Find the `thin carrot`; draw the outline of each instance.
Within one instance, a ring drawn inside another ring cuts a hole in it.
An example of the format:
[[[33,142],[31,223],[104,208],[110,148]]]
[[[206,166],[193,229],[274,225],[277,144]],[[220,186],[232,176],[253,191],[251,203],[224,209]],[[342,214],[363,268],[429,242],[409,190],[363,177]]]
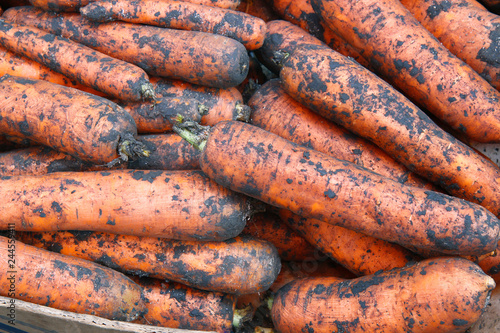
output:
[[[356,63],[326,47],[305,44],[295,47],[293,54],[286,60],[280,73],[283,87],[289,95],[312,110],[374,143],[410,170],[435,183],[452,195],[483,205],[496,215],[500,216],[500,168],[436,125],[427,115],[391,86],[377,76]]]
[[[97,232],[75,231],[66,232],[22,233],[20,239],[35,246],[96,262],[128,274],[140,276],[147,276],[164,280],[176,281],[198,289],[236,294],[244,294],[265,291],[274,281],[280,269],[280,259],[274,246],[270,242],[248,237],[237,237],[222,241],[181,241],[147,236],[143,237]]]
[[[165,237],[175,239],[216,240],[224,240],[238,235],[244,227],[249,215],[253,212],[246,197],[228,190],[218,185],[199,171],[163,171],[123,170],[100,172],[58,172],[40,176],[17,176],[1,178],[1,190],[5,203],[0,223],[0,229],[5,230],[10,222],[14,224],[17,231],[89,230],[145,236]]]
[[[5,269],[0,270],[0,295],[72,312],[95,315],[101,317],[114,320],[129,321],[135,320],[145,309],[141,289],[137,284],[119,272],[85,260],[52,252],[25,244],[12,238],[0,236],[0,248],[5,255],[0,259],[1,264]]]
[[[318,333],[335,331],[350,332],[373,332],[377,331],[392,332],[410,331],[415,333],[434,332],[463,332],[481,317],[489,302],[490,295],[495,286],[494,281],[475,264],[468,260],[456,257],[429,259],[409,266],[349,280],[344,280],[336,277],[308,278],[291,282],[280,289],[274,297],[271,314],[276,329],[281,332],[290,332],[313,331]]]
[[[31,26],[75,41],[115,58],[134,64],[143,69],[150,75],[179,79],[196,84],[220,88],[227,88],[236,86],[242,82],[248,73],[248,52],[242,44],[230,38],[214,34],[194,31],[187,31],[121,22],[113,22],[102,24],[88,21],[80,15],[75,13],[62,13],[58,14],[31,7],[10,8],[4,12],[3,17],[15,23]]]
[[[16,77],[5,74],[0,79],[0,115],[3,119],[0,123],[0,133],[20,138],[26,138],[33,142],[45,145],[83,160],[97,164],[104,164],[127,160],[131,157],[148,154],[143,145],[136,140],[137,130],[133,119],[129,114],[116,104],[104,98],[87,93],[77,89],[63,86],[42,80],[34,80]]]
[[[404,245],[409,244],[421,248],[438,250],[444,253],[464,255],[478,253],[483,254],[493,251],[497,245],[499,234],[499,222],[495,215],[480,205],[442,193],[405,185],[353,164],[301,146],[250,124],[234,121],[219,122],[200,136],[192,134],[197,128],[190,129],[186,123],[175,128],[178,133],[195,144],[202,152],[200,158],[200,167],[206,175],[221,185],[279,208],[286,208],[299,215],[317,219],[364,233],[371,236]]]
[[[470,139],[480,142],[500,142],[500,136],[500,92],[494,88],[476,72],[448,50],[427,30],[417,20],[398,0],[390,0],[382,2],[370,0],[350,1],[311,0],[313,7],[331,28],[336,30],[355,48],[365,50],[364,56],[368,59],[377,72],[417,104],[423,107],[456,130],[461,132]]]
[[[155,95],[145,71],[135,65],[108,56],[83,45],[33,27],[12,23],[0,18],[0,44],[7,49],[38,62],[57,72],[73,79],[82,84],[119,99],[135,100],[150,99]]]
[[[168,28],[204,32],[222,35],[236,40],[243,44],[248,50],[255,50],[262,46],[265,37],[266,25],[262,19],[239,11],[204,5],[194,4],[187,1],[169,0],[102,0],[90,3],[80,9],[80,13],[89,20],[99,22],[122,21],[139,24],[143,24]]]

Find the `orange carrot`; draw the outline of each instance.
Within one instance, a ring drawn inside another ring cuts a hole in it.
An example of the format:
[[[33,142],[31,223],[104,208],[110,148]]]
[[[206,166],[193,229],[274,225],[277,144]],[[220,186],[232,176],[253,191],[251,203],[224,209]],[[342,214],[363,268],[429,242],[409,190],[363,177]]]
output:
[[[199,171],[173,171],[112,170],[105,172],[58,172],[40,176],[24,176],[2,177],[1,192],[6,203],[0,223],[0,230],[7,228],[8,223],[14,223],[17,231],[89,230],[144,236],[165,237],[175,239],[222,240],[234,237],[241,232],[252,210],[246,197],[230,191],[216,184]]]
[[[135,100],[150,99],[155,95],[145,71],[135,65],[111,57],[80,44],[33,27],[16,24],[0,19],[0,44],[8,50],[38,62],[57,72],[73,79],[82,84],[119,99]]]
[[[271,20],[278,19],[277,14],[273,10],[271,6],[269,1],[261,0],[242,0],[236,10],[246,13],[259,18],[267,22]]]
[[[105,164],[125,160],[131,157],[148,154],[143,145],[136,140],[137,130],[134,120],[129,114],[116,104],[104,98],[87,93],[77,89],[63,86],[42,80],[34,80],[16,77],[5,74],[0,79],[0,116],[2,120],[0,124],[0,133],[20,138],[26,138],[33,142],[44,145],[86,161],[98,164]]]
[[[418,20],[431,33],[448,49],[455,55],[469,65],[487,81],[498,90],[500,90],[500,54],[498,49],[499,41],[499,34],[500,16],[491,12],[475,0],[460,1],[456,0],[438,0],[434,1],[416,0],[402,0],[401,2]]]
[[[234,121],[216,123],[207,133],[192,134],[200,128],[189,128],[187,123],[173,128],[201,150],[200,167],[206,175],[221,185],[279,208],[286,208],[299,215],[338,225],[401,245],[408,244],[421,248],[438,250],[443,253],[465,255],[491,252],[496,248],[499,236],[499,220],[484,207],[462,199],[437,192],[402,184],[351,163],[299,145],[250,124]]]
[[[0,272],[0,295],[72,312],[94,315],[113,320],[130,321],[134,320],[145,310],[145,306],[141,298],[142,294],[141,289],[137,284],[122,274],[106,267],[82,259],[51,252],[28,245],[9,237],[0,236],[0,248],[5,255],[0,259],[3,268]]]
[[[496,14],[500,15],[500,1],[498,0],[480,0],[481,3],[485,6],[492,12]]]
[[[479,142],[500,142],[500,92],[494,88],[476,72],[448,50],[427,30],[417,20],[398,0],[390,0],[382,2],[370,0],[349,1],[311,0],[313,7],[331,28],[336,30],[355,48],[365,50],[364,55],[370,62],[377,72],[417,104],[423,107],[456,130],[462,132],[466,137]]]
[[[494,281],[475,264],[468,260],[456,257],[430,259],[405,267],[349,280],[344,280],[336,277],[308,278],[294,281],[281,288],[275,296],[271,312],[275,328],[281,332],[292,332],[313,331],[317,333],[337,331],[348,332],[400,332],[405,331],[419,333],[430,332],[463,332],[481,317],[489,302],[489,297],[495,286]]]
[[[248,50],[255,50],[262,46],[265,37],[266,25],[262,19],[239,11],[204,5],[194,4],[186,1],[170,0],[102,0],[88,4],[80,9],[80,13],[89,20],[98,22],[123,21],[132,23],[143,24],[167,28],[205,32],[222,35],[236,40],[243,44]]]
[[[214,34],[194,31],[187,31],[121,22],[113,22],[102,24],[88,21],[80,15],[75,13],[61,13],[57,14],[32,7],[17,7],[6,10],[3,15],[5,19],[20,24],[31,26],[69,39],[92,48],[109,56],[134,64],[143,69],[150,75],[179,79],[196,84],[220,88],[227,88],[236,86],[242,82],[248,73],[248,52],[242,44],[235,40],[227,37]]]
[[[453,195],[484,206],[496,215],[500,217],[500,168],[436,125],[427,115],[391,86],[375,75],[356,63],[326,47],[302,44],[296,47],[292,55],[286,60],[280,73],[283,87],[289,95],[312,110],[374,143],[410,170],[433,182]]]
[[[22,233],[20,239],[29,244],[46,249],[96,262],[128,274],[155,278],[179,282],[198,289],[236,294],[244,294],[265,291],[274,281],[280,269],[280,259],[274,246],[270,242],[248,237],[237,237],[222,241],[183,241],[152,237],[141,237],[98,232],[76,231],[66,232]]]

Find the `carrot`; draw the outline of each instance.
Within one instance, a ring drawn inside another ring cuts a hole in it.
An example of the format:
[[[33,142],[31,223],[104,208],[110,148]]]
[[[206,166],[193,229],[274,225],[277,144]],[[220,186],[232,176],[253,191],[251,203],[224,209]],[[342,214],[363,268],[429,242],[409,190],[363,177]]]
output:
[[[279,18],[273,9],[268,1],[262,0],[242,0],[236,10],[246,13],[259,18],[267,22],[271,20],[277,19]]]
[[[0,295],[72,312],[95,315],[101,317],[114,320],[129,321],[135,320],[145,309],[141,296],[141,291],[140,287],[124,275],[106,267],[84,260],[52,252],[27,245],[13,238],[0,236],[0,248],[5,255],[0,259],[3,268],[0,272]]]
[[[233,317],[235,310],[236,296],[224,293],[204,291],[189,287],[179,283],[165,281],[151,278],[130,276],[130,278],[142,287],[147,312],[133,322],[139,324],[182,329],[223,332],[231,332],[233,327]]]
[[[488,10],[496,14],[499,14],[500,16],[500,1],[498,0],[481,0],[480,2],[485,6],[489,9]]]
[[[275,247],[266,241],[248,237],[237,237],[222,241],[183,241],[148,236],[142,237],[127,235],[120,235],[100,232],[72,231],[60,232],[30,233],[23,233],[20,239],[35,246],[99,263],[127,274],[150,277],[178,282],[198,289],[236,294],[242,294],[265,291],[273,283],[280,269],[280,260]]]
[[[80,9],[80,13],[88,20],[99,22],[122,21],[140,24],[144,24],[166,28],[205,32],[222,35],[236,40],[244,45],[247,50],[255,50],[262,46],[265,37],[266,25],[262,19],[239,11],[204,5],[194,4],[187,1],[169,0],[102,0],[90,3]]]
[[[455,0],[445,1],[404,0],[400,1],[424,27],[429,31],[448,49],[455,55],[469,65],[487,81],[498,90],[500,90],[500,64],[498,46],[498,40],[500,20],[500,16],[491,12],[475,0],[459,1]]]
[[[445,48],[429,31],[425,29],[411,13],[397,0],[386,1],[382,3],[368,0],[358,1],[354,3],[347,1],[312,0],[313,7],[328,25],[339,32],[354,48],[366,50],[364,55],[381,75],[416,103],[422,106],[456,130],[462,132],[466,137],[479,142],[500,142],[500,123],[498,114],[500,93],[471,68]]]
[[[353,164],[296,144],[253,125],[235,121],[227,121],[216,124],[205,133],[200,133],[200,137],[191,134],[188,124],[182,124],[174,129],[201,150],[200,168],[209,177],[223,186],[279,208],[286,208],[299,215],[338,225],[401,245],[408,244],[421,248],[434,249],[444,253],[462,255],[491,252],[496,248],[499,235],[499,220],[484,207],[462,199],[437,192],[402,184]]]
[[[35,28],[16,24],[0,19],[0,44],[13,52],[31,59],[40,63],[59,73],[69,77],[84,85],[119,99],[135,100],[148,99],[152,98],[154,93],[147,74],[141,68],[121,60],[115,59],[85,46]]]
[[[196,84],[220,88],[227,88],[236,86],[242,82],[248,73],[248,52],[242,44],[228,37],[208,33],[193,31],[187,31],[121,22],[112,22],[104,24],[94,23],[75,13],[52,13],[32,7],[8,8],[4,13],[2,17],[18,24],[28,25],[61,36],[90,47],[109,56],[134,64],[143,69],[150,75],[179,79]]]
[[[241,235],[246,235],[268,241],[274,245],[277,249],[281,260],[294,261],[304,260],[314,258],[319,255],[317,249],[314,247],[299,234],[289,227],[275,214],[266,211],[261,213],[254,214],[241,233]]]
[[[481,268],[484,272],[493,278],[497,284],[500,283],[500,255],[497,250],[494,255],[489,256],[478,261],[477,263]]]
[[[117,161],[126,160],[130,157],[148,154],[143,145],[135,139],[137,133],[136,126],[132,117],[118,105],[106,99],[72,88],[59,85],[43,80],[34,80],[11,76],[7,74],[0,77],[0,132],[6,135],[28,139],[33,142],[45,145],[83,160],[99,164],[113,163]]]
[[[500,168],[460,141],[437,126],[427,115],[391,86],[369,71],[337,53],[325,47],[310,45],[301,45],[296,47],[293,54],[286,60],[280,73],[283,87],[290,96],[309,108],[360,136],[371,141],[410,170],[431,181],[453,195],[484,206],[496,215],[500,217],[500,199],[499,194]]]
[[[287,94],[277,78],[267,82],[254,93],[248,104],[252,109],[251,123],[266,130],[298,144],[359,165],[392,179],[396,180],[404,184],[426,188],[432,190],[439,190],[436,186],[412,172],[402,164],[391,157],[377,146],[310,110]]]
[[[8,223],[13,223],[19,231],[88,230],[144,236],[165,237],[175,239],[222,240],[234,237],[241,232],[252,209],[247,198],[224,188],[209,179],[200,171],[175,171],[111,170],[106,172],[58,172],[40,176],[17,176],[1,178],[2,186],[1,192],[6,203],[0,222],[0,230],[6,229]]]
[[[377,331],[392,332],[408,331],[415,332],[462,332],[478,320],[488,305],[491,292],[495,286],[494,281],[475,264],[468,260],[456,257],[430,259],[405,267],[344,281],[336,277],[312,278],[293,281],[282,288],[276,293],[271,312],[275,328],[282,332],[299,332],[303,331],[326,332],[338,331],[347,332],[373,332]]]

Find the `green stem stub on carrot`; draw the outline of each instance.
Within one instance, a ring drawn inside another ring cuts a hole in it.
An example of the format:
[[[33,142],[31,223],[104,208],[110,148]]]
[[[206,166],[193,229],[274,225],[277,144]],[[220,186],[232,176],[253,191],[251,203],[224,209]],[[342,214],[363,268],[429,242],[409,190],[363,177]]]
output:
[[[203,151],[209,134],[210,126],[204,126],[192,121],[186,120],[181,119],[183,118],[178,118],[178,123],[173,126],[173,130],[188,142],[194,146],[197,150]]]

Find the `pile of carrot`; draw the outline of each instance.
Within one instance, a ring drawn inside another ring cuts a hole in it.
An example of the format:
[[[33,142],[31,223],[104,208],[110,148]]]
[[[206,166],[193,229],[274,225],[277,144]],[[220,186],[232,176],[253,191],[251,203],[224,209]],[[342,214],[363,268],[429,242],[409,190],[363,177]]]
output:
[[[4,203],[0,216],[0,246],[7,255],[0,257],[0,295],[60,309],[143,325],[218,332],[466,332],[487,310],[490,296],[500,279],[500,166],[473,147],[500,144],[500,19],[497,2],[421,0],[272,0],[10,0],[0,8],[0,194]]]

